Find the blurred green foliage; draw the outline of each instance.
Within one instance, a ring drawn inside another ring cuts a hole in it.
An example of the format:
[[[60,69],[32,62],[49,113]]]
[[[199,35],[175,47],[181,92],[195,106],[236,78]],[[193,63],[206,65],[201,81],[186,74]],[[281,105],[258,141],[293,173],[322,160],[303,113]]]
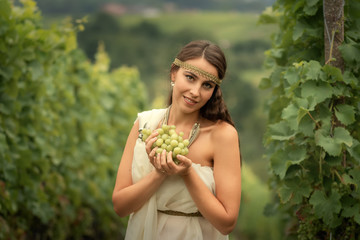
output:
[[[131,0],[112,0],[111,3],[121,4],[127,7],[132,8],[143,9],[147,7],[152,8],[162,9],[167,7],[181,9],[196,9],[219,10],[231,11],[233,10],[247,12],[260,12],[267,6],[271,5],[275,0],[224,0],[220,1],[214,0],[199,0],[195,1],[191,0],[139,0],[135,1]],[[50,1],[46,0],[36,0],[38,3],[41,9],[46,15],[59,14],[66,14],[70,13],[74,16],[78,16],[81,14],[92,14],[102,8],[108,1],[96,0],[79,0],[75,1],[69,0],[54,0]]]
[[[9,0],[0,0],[0,165],[0,239],[107,239],[120,238],[124,233],[125,223],[118,218],[113,210],[111,199],[117,168],[131,123],[135,120],[137,112],[144,109],[146,95],[137,70],[133,68],[122,67],[109,71],[110,60],[100,44],[93,64],[89,62],[81,50],[77,48],[76,30],[80,25],[74,26],[69,23],[49,29],[43,29],[40,13],[35,10],[35,3],[30,0],[22,1],[24,7],[14,7]]]
[[[300,1],[295,4],[289,0],[279,0],[274,5],[273,11],[269,11],[260,17],[263,23],[277,23],[280,30],[273,38],[273,47],[267,51],[267,65],[272,68],[272,73],[261,81],[260,86],[272,93],[267,103],[269,120],[264,138],[272,173],[269,184],[274,193],[274,198],[267,208],[269,213],[277,211],[285,222],[283,239],[298,239],[302,240],[327,239],[360,239],[360,134],[360,82],[360,61],[358,57],[360,52],[360,1]],[[345,63],[343,69],[334,66],[333,59],[325,59],[324,46],[327,40],[335,52],[337,44],[332,41],[339,42],[341,55]],[[336,32],[340,35],[339,29],[324,29],[327,25],[331,26],[330,21],[335,25],[344,25],[344,40],[339,36],[329,37]],[[330,5],[339,12],[326,22],[326,15]],[[329,30],[328,36],[323,34]]]

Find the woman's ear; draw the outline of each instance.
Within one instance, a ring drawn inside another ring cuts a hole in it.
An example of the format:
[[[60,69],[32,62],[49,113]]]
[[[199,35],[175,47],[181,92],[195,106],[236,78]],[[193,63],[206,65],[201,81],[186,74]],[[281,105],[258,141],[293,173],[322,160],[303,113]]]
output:
[[[172,71],[170,77],[171,77],[171,81],[174,82],[175,82],[175,79],[176,71]]]

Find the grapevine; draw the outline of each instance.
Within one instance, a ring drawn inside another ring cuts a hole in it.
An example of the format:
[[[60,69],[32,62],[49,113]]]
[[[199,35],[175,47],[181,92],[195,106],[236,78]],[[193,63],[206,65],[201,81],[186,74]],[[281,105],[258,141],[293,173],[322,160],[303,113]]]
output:
[[[275,193],[274,200],[268,207],[273,207],[283,214],[285,222],[295,222],[298,231],[290,231],[288,225],[284,224],[284,231],[288,233],[287,237],[292,240],[294,236],[300,239],[360,239],[360,108],[360,59],[360,42],[358,14],[360,10],[360,1],[345,1],[344,10],[344,32],[344,41],[340,44],[331,44],[332,50],[339,52],[344,63],[336,66],[325,57],[324,46],[328,36],[324,32],[324,19],[323,4],[336,2],[332,1],[309,0],[303,1],[277,0],[273,6],[271,14],[267,12],[260,17],[260,22],[277,22],[280,30],[273,38],[273,48],[267,51],[266,66],[272,69],[270,76],[262,79],[260,88],[270,90],[272,94],[266,106],[268,111],[269,120],[264,140],[271,171],[270,184]],[[341,9],[335,8],[339,14]]]

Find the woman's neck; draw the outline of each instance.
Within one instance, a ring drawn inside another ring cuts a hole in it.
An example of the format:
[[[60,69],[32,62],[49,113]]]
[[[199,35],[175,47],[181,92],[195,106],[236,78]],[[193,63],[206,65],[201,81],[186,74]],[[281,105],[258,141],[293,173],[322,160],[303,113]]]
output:
[[[197,121],[198,123],[200,119],[200,115],[199,111],[187,114],[181,111],[174,106],[171,106],[168,120],[168,124],[170,125],[174,125],[181,128],[191,128]]]

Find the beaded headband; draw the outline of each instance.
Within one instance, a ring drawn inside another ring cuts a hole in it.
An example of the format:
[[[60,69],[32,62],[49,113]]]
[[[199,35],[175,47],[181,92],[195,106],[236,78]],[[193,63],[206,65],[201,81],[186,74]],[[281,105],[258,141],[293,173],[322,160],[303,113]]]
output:
[[[214,75],[195,66],[182,61],[177,58],[176,57],[173,63],[174,64],[187,70],[192,71],[204,77],[218,85],[220,85],[222,81],[222,80],[217,77]]]

